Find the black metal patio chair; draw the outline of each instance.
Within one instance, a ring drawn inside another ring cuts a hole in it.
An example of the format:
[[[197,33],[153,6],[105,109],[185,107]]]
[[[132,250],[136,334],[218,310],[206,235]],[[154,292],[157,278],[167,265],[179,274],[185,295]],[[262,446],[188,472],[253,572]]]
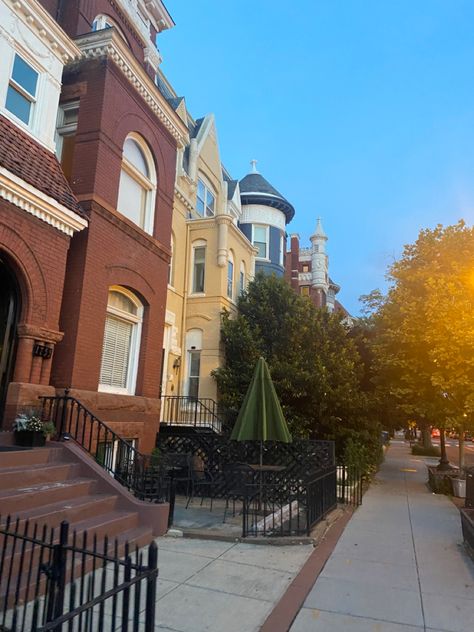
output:
[[[235,516],[235,504],[236,500],[241,500],[245,502],[255,497],[258,492],[258,485],[255,479],[255,471],[248,464],[240,463],[231,463],[223,465],[223,470],[225,485],[225,493],[226,503],[223,522],[225,522],[229,505],[229,501],[232,500],[233,506],[233,516]]]
[[[191,491],[186,506],[187,509],[195,494],[205,490],[209,490],[210,506],[210,510],[212,511],[215,486],[216,482],[212,473],[206,466],[202,458],[197,455],[191,457],[191,466],[190,470],[191,476]],[[204,493],[201,493],[201,507],[205,497]]]

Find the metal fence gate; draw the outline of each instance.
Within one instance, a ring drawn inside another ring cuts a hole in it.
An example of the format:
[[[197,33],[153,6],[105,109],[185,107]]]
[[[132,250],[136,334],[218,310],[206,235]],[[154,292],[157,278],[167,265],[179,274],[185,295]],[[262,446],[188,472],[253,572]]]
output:
[[[68,522],[62,522],[59,528],[51,528],[8,517],[3,521],[0,517],[0,632],[110,632],[118,630],[124,632],[153,632],[155,623],[155,610],[157,575],[157,546],[153,541],[144,552],[136,547],[132,550],[128,543],[109,542],[106,535],[99,543],[96,534],[91,536],[85,531],[81,533],[70,533]]]

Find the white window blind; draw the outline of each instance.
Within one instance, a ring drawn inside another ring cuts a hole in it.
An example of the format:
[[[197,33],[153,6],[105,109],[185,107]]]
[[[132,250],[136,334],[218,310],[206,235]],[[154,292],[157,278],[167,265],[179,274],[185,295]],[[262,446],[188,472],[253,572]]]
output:
[[[133,324],[124,321],[111,315],[107,315],[106,322],[102,354],[102,361],[100,379],[100,383],[115,388],[126,389],[130,356],[130,352],[133,330]]]

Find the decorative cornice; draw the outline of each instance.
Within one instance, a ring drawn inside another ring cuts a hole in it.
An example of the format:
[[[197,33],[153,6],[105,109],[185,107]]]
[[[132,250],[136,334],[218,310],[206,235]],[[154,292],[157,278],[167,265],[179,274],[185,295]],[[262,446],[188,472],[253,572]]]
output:
[[[63,64],[67,64],[81,57],[82,53],[79,49],[56,22],[40,4],[37,0],[7,0],[9,5],[22,20],[26,22],[29,28],[38,35],[40,39],[44,41],[53,54],[59,58]]]
[[[177,142],[178,146],[183,147],[189,142],[189,132],[183,122],[171,107],[142,67],[132,54],[114,28],[110,28],[78,37],[75,41],[87,59],[96,59],[102,57],[107,57],[115,63],[130,83],[140,95]]]
[[[192,204],[187,198],[183,192],[177,187],[175,187],[175,195],[178,200],[183,203],[183,204],[187,209],[191,211],[195,209],[194,208]]]
[[[58,202],[53,198],[43,193],[37,189],[11,173],[3,167],[0,167],[0,197],[20,208],[26,212],[49,224],[64,233],[70,236],[88,226],[87,220],[81,217]]]
[[[22,323],[17,325],[17,334],[19,338],[28,338],[50,343],[59,343],[63,338],[65,333],[26,323]]]

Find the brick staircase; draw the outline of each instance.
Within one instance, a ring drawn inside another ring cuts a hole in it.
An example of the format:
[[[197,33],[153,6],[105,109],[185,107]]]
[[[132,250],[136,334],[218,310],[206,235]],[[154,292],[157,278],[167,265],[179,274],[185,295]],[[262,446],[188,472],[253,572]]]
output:
[[[91,534],[96,534],[99,542],[106,534],[109,540],[118,539],[119,544],[127,541],[132,545],[147,545],[156,535],[160,535],[166,530],[167,514],[167,505],[156,505],[139,501],[120,485],[76,445],[51,442],[47,447],[28,450],[10,448],[5,452],[0,445],[0,525],[4,524],[8,514],[24,523],[28,520],[41,526],[56,527],[64,520],[70,523],[71,530],[75,530],[78,535],[86,531]]]

